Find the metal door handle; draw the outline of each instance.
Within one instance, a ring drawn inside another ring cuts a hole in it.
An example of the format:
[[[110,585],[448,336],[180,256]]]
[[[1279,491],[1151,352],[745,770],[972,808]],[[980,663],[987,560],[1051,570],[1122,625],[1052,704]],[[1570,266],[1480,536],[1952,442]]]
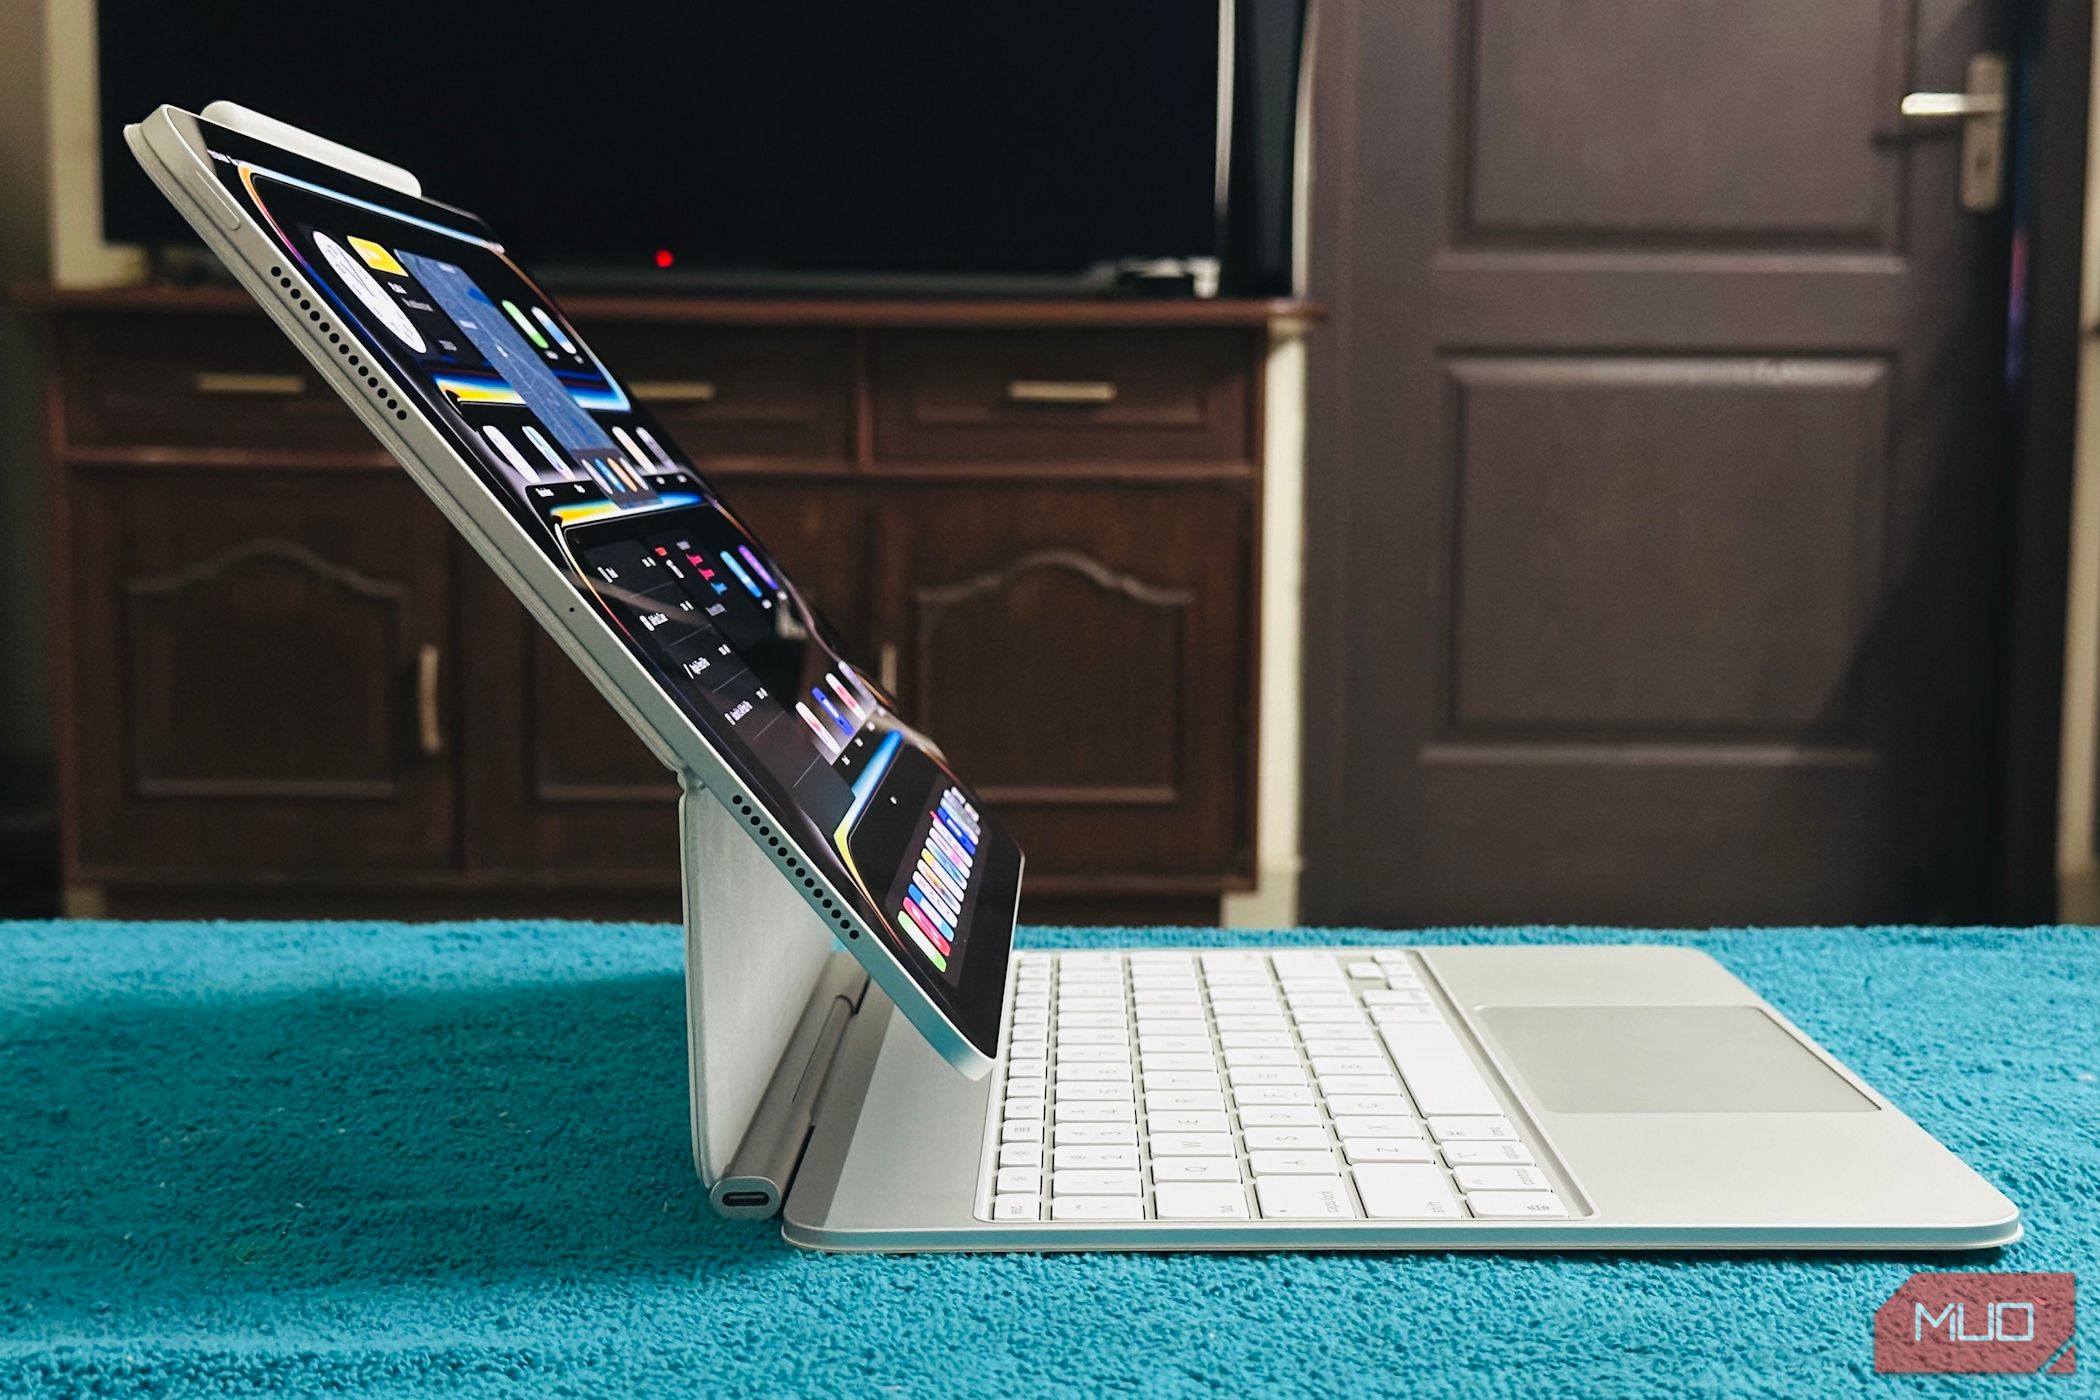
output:
[[[1966,211],[1983,212],[1996,208],[2002,199],[2009,104],[2009,70],[2004,55],[1989,52],[1972,55],[1967,68],[1964,92],[1911,92],[1902,98],[1898,108],[1904,121],[1928,128],[1958,122],[1962,138],[1958,201]]]
[[[194,374],[191,380],[193,391],[201,395],[277,397],[296,396],[305,393],[306,381],[301,375],[292,374],[203,371]]]
[[[1019,379],[1008,382],[1005,396],[1012,402],[1042,404],[1093,404],[1113,402],[1118,394],[1117,384],[1108,381],[1056,380],[1036,380]]]
[[[440,698],[440,674],[441,650],[437,645],[426,643],[418,647],[416,658],[416,695],[419,749],[425,757],[441,756],[444,747]]]
[[[1987,116],[2003,116],[2007,110],[2007,101],[2003,94],[1922,91],[1907,94],[1901,99],[1900,110],[1902,117],[1911,120],[1953,119]]]

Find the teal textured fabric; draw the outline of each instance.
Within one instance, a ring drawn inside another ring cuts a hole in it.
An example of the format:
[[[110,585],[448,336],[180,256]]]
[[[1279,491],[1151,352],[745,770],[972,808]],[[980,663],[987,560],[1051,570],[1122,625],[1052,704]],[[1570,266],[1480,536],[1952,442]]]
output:
[[[2091,930],[1743,930],[1671,935],[1552,929],[1267,936],[1283,941],[1682,941],[1711,951],[1998,1185],[2026,1211],[2027,1238],[1996,1254],[1942,1258],[1386,1256],[827,1256],[794,1251],[768,1226],[712,1218],[688,1159],[678,931],[665,926],[552,923],[433,924],[0,923],[0,1394],[1032,1394],[1777,1395],[1979,1393],[1977,1378],[1878,1378],[1872,1371],[1872,1310],[1915,1268],[2084,1270],[2090,1308],[2100,1292],[2100,935]],[[2091,1390],[2097,1356],[2073,1375],[1995,1383],[2056,1396]],[[1037,945],[1133,942],[1153,935],[1033,930]],[[1177,941],[1245,941],[1210,930]]]

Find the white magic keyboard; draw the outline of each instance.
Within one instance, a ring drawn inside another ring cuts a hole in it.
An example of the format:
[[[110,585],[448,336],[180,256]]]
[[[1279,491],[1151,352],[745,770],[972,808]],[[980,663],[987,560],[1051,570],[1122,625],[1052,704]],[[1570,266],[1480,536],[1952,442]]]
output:
[[[1275,1219],[1429,1221],[1566,1217],[1567,1206],[1426,988],[1412,954],[1383,950],[1246,952],[1018,953],[979,1215],[1002,1222],[1177,1222]]]

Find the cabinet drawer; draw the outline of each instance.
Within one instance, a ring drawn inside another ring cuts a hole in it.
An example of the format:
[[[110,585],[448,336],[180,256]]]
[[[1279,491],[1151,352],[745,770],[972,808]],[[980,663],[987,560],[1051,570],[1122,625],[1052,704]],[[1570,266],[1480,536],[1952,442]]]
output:
[[[850,337],[844,332],[616,324],[597,329],[584,326],[594,348],[687,454],[704,465],[775,459],[840,464],[848,457],[852,414]]]
[[[60,324],[57,343],[64,389],[64,423],[68,441],[76,446],[380,453],[371,436],[275,327],[258,316],[160,316],[114,318],[76,317]]]
[[[1255,342],[1242,331],[1028,331],[1014,332],[897,332],[874,341],[876,460],[1025,461],[1239,461],[1251,458],[1251,372]]]

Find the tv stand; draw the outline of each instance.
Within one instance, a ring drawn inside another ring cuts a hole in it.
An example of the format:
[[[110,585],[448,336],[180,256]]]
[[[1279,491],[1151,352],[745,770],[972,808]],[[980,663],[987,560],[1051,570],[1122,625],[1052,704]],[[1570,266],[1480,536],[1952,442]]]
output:
[[[1024,921],[1215,924],[1224,897],[1260,899],[1249,920],[1289,924],[1294,832],[1299,335],[1318,315],[1303,304],[1189,299],[888,300],[564,296],[575,321],[829,615],[855,659],[885,682],[1007,818],[1029,855]],[[70,910],[124,914],[676,917],[680,852],[675,785],[242,293],[202,286],[16,294],[46,329],[52,617],[58,695],[63,876]]]

